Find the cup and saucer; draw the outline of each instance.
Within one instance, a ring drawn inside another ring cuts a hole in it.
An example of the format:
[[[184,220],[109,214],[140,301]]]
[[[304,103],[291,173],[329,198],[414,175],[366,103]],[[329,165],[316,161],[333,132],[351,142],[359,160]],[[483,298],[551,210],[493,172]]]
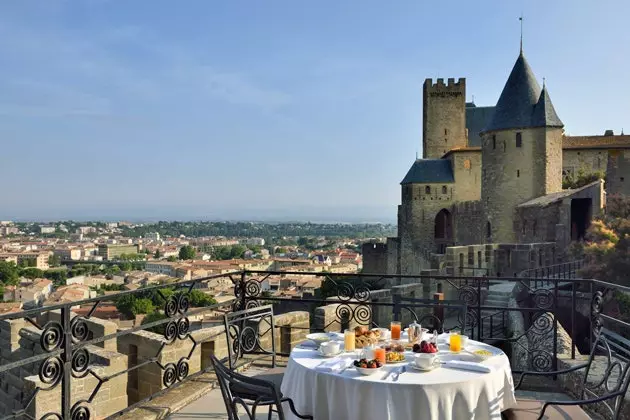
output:
[[[440,366],[441,362],[435,353],[416,353],[413,360],[408,364],[412,369],[425,372],[430,371]]]
[[[321,343],[317,351],[320,356],[328,358],[337,356],[343,352],[341,347],[341,343],[334,341],[330,341]]]

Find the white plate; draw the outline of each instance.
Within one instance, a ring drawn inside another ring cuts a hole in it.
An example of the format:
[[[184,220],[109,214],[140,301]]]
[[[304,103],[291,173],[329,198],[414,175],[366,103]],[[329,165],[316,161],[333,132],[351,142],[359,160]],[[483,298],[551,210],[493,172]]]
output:
[[[326,358],[330,358],[335,357],[345,352],[341,348],[340,351],[336,353],[326,354],[325,354],[320,350],[322,349],[318,349],[317,352],[320,356]]]
[[[324,342],[330,341],[334,338],[328,333],[311,333],[306,336],[307,339],[312,341],[318,344],[318,345]]]
[[[431,367],[427,368],[422,368],[418,366],[414,363],[409,363],[409,367],[413,368],[412,369],[424,372],[427,372],[435,369],[441,366],[441,363],[439,362],[435,362]]]

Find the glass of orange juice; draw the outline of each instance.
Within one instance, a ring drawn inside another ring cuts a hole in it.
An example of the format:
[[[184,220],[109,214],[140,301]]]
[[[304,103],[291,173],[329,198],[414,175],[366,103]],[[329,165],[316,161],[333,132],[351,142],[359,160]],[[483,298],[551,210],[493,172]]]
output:
[[[392,321],[390,325],[391,335],[391,339],[394,340],[400,340],[401,334],[401,322],[396,321]]]
[[[452,333],[450,336],[450,341],[449,339],[450,347],[450,351],[455,352],[459,352],[462,350],[462,346],[461,337],[458,333]]]
[[[378,360],[382,363],[385,364],[386,362],[386,353],[385,349],[381,347],[378,347],[374,349],[374,359]]]
[[[354,352],[355,350],[355,331],[349,329],[344,331],[344,348],[345,352]]]

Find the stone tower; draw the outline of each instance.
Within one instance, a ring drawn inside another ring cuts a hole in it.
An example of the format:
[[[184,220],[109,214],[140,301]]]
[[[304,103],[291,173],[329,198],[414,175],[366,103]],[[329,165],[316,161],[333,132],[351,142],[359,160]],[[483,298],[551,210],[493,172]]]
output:
[[[495,108],[494,114],[482,135],[482,203],[486,225],[484,232],[486,242],[516,242],[515,226],[514,222],[516,206],[531,199],[562,190],[562,142],[563,124],[557,115],[545,87],[541,90],[521,50]]]
[[[454,148],[467,146],[465,103],[465,78],[460,78],[456,83],[454,78],[449,78],[446,85],[443,79],[437,79],[437,83],[433,84],[432,79],[426,79],[423,86],[423,158],[428,159],[434,159],[441,158],[445,153]]]

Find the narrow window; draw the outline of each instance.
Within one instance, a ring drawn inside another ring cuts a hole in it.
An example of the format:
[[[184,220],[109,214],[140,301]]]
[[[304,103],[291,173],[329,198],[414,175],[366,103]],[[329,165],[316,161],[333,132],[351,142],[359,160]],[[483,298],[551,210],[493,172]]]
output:
[[[493,149],[496,149],[496,135],[493,135],[492,138]]]
[[[517,170],[517,178],[520,177],[520,170]]]
[[[486,235],[487,239],[491,239],[491,224],[488,220],[486,227]]]
[[[431,188],[430,186],[426,186],[425,189],[425,194],[430,194],[431,192]]]
[[[478,251],[477,254],[477,258],[478,268],[481,268],[482,264],[482,260],[481,251]]]
[[[448,187],[444,186],[442,188],[442,194],[447,194],[447,188]]]
[[[532,230],[534,237],[536,234],[537,222],[535,221],[533,223]]]
[[[624,177],[620,177],[620,182],[624,182],[625,178]]]
[[[448,133],[448,131],[445,127],[444,134],[447,135]]]
[[[506,150],[506,143],[504,140],[503,145],[503,149],[505,153]]]
[[[516,147],[518,148],[522,147],[522,136],[520,132],[517,132],[516,135]]]

